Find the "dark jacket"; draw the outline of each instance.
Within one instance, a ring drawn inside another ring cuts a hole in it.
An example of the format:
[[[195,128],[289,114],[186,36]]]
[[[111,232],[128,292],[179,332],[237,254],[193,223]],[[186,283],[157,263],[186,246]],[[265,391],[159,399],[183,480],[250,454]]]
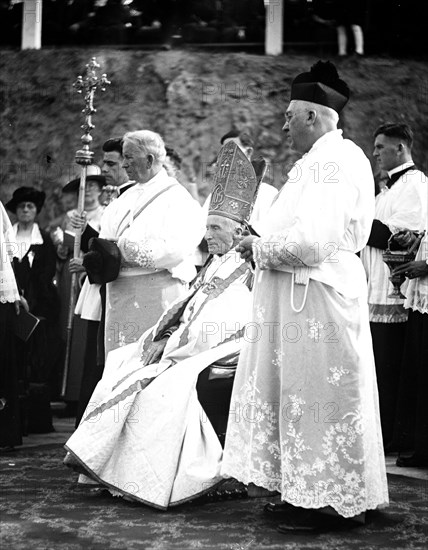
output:
[[[59,312],[59,299],[57,289],[53,282],[56,271],[56,250],[49,235],[45,231],[40,230],[43,240],[43,244],[31,246],[26,254],[21,261],[16,257],[13,258],[13,262],[15,274],[19,289],[23,294],[29,304],[30,312],[39,317],[44,317],[49,322],[56,322]],[[34,252],[34,258],[31,267],[28,256],[30,252]]]

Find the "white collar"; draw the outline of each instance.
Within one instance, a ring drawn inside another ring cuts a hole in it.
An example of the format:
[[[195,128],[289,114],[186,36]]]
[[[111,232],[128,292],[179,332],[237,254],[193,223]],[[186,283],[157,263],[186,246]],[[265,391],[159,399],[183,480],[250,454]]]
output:
[[[29,251],[32,245],[42,245],[44,241],[43,240],[38,224],[34,223],[31,234],[29,239],[23,239],[22,235],[18,239],[18,223],[15,223],[13,226],[16,242],[18,246],[18,250],[14,252],[14,256],[18,258],[21,261],[28,252],[29,254],[30,267],[32,264],[33,258],[35,253]]]
[[[137,183],[134,188],[143,189],[145,190],[155,185],[160,181],[166,177],[169,177],[165,169],[161,168],[159,172],[149,180],[147,182],[143,183]]]
[[[135,183],[135,181],[131,180],[129,180],[124,183],[116,187],[118,188],[115,188],[119,191],[120,191],[124,188],[128,186],[136,184]]]
[[[29,246],[34,245],[40,245],[44,243],[38,224],[34,223],[31,234],[29,243]],[[15,236],[18,236],[18,222],[13,225],[14,233],[15,231]]]
[[[409,167],[415,166],[414,165],[413,161],[409,161],[407,162],[402,164],[396,167],[391,170],[387,171],[388,176],[391,177],[393,174],[403,170]]]
[[[336,129],[337,130],[332,130],[324,134],[313,144],[311,148],[308,152],[308,154],[321,147],[331,142],[341,140],[342,138],[342,130]]]

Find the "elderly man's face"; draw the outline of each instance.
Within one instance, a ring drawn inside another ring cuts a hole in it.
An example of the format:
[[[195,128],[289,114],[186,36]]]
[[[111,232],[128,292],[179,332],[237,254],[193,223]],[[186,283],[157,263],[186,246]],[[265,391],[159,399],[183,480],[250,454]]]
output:
[[[399,148],[401,142],[396,138],[388,137],[383,134],[379,134],[375,139],[373,154],[374,157],[378,163],[381,170],[389,171],[401,164],[401,160]]]
[[[225,254],[233,247],[235,240],[235,229],[233,221],[223,216],[209,215],[207,219],[205,238],[207,242],[208,248],[210,254],[216,254],[220,255]]]
[[[305,153],[308,149],[307,145],[308,139],[308,126],[306,122],[308,110],[304,108],[297,102],[293,99],[290,103],[285,114],[285,123],[282,130],[287,133],[291,143],[290,144],[292,149],[300,153]]]
[[[153,162],[152,156],[147,154],[135,144],[131,141],[125,140],[123,146],[123,160],[122,167],[125,169],[130,180],[133,180],[139,183],[144,183],[151,179],[150,169]]]
[[[119,186],[128,181],[128,176],[126,170],[122,166],[123,159],[118,151],[110,151],[108,152],[104,152],[103,159],[102,169],[101,174],[105,177],[106,181],[106,185]]]

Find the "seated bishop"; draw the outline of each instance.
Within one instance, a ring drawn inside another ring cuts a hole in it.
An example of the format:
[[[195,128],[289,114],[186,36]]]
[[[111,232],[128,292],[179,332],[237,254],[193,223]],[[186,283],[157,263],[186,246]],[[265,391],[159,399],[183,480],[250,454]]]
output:
[[[252,272],[251,265],[241,259],[235,249],[246,227],[262,175],[260,167],[258,175],[251,163],[235,143],[230,142],[221,149],[207,223],[206,238],[211,256],[194,281],[184,299],[178,299],[162,315],[155,326],[144,333],[139,341],[108,353],[104,374],[94,392],[79,426],[67,442],[65,464],[80,472],[79,483],[104,485],[112,494],[162,509],[185,502],[207,492],[221,481],[222,445],[210,419],[216,423],[215,404],[207,403],[205,412],[197,393],[209,395],[210,376],[199,377],[211,370],[215,375],[227,368],[228,360],[238,356],[250,314]]]

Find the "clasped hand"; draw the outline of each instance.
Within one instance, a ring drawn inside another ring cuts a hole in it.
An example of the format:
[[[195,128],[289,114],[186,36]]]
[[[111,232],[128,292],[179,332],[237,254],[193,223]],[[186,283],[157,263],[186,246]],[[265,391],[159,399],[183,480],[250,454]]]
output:
[[[16,300],[14,304],[16,314],[18,315],[20,314],[20,310],[21,306],[26,312],[29,312],[29,305],[27,301],[23,295],[21,295],[19,300]]]
[[[248,235],[243,238],[235,249],[240,254],[241,258],[249,262],[253,260],[253,248],[252,246],[257,237],[253,235]]]
[[[84,210],[80,215],[77,211],[73,211],[69,216],[71,226],[75,229],[82,229],[82,233],[86,228],[87,224],[87,220],[86,213]]]
[[[83,259],[81,258],[72,258],[70,261],[69,265],[69,269],[70,273],[79,273],[86,272],[86,270],[84,266],[83,265]]]
[[[401,246],[405,248],[409,247],[413,244],[417,237],[415,233],[412,231],[404,229],[396,233],[395,233],[393,237],[396,242]]]

